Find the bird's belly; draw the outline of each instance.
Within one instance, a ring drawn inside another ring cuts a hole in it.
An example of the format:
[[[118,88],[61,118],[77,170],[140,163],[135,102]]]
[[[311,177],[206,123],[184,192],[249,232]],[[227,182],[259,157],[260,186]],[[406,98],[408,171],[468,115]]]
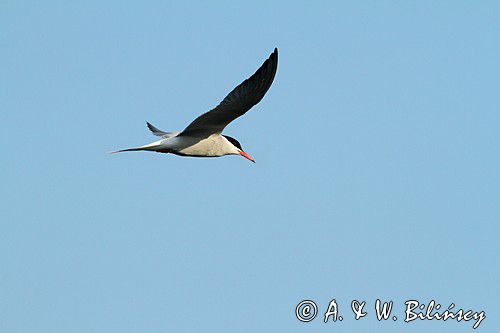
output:
[[[187,137],[178,137],[173,139],[171,143],[172,149],[172,153],[182,155],[188,156],[207,157],[214,157],[223,156],[219,147],[219,142],[212,137],[200,139],[201,138]]]

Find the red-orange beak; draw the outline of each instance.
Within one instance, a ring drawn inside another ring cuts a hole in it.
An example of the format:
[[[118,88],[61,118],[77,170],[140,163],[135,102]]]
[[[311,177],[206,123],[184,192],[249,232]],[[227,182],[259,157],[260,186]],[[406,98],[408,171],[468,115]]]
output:
[[[249,160],[253,162],[254,164],[255,162],[246,152],[242,151],[240,151],[239,154]]]

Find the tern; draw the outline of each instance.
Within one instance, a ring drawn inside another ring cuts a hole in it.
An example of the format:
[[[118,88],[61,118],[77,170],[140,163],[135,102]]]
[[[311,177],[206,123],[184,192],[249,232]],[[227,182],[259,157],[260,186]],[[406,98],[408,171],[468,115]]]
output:
[[[274,51],[255,73],[235,88],[213,109],[201,115],[193,121],[182,132],[167,132],[160,130],[147,121],[147,125],[150,131],[162,139],[140,147],[119,150],[112,153],[132,151],[150,151],[162,153],[169,153],[181,156],[202,157],[218,157],[228,155],[240,155],[249,160],[256,163],[243,149],[240,143],[234,138],[221,134],[226,126],[237,118],[243,115],[255,105],[260,102],[272,84],[277,70],[278,60],[278,51],[275,47]]]

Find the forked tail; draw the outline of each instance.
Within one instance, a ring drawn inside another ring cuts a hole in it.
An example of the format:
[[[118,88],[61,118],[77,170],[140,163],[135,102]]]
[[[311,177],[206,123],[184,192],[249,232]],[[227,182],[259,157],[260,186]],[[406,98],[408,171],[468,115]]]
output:
[[[158,151],[163,152],[162,148],[162,144],[164,140],[160,140],[149,144],[139,147],[124,149],[112,152],[109,154],[114,154],[122,152],[139,151]]]
[[[132,148],[124,149],[116,151],[110,152],[110,154],[114,154],[123,152],[136,151],[141,151],[148,150],[141,147],[136,147],[138,148]]]

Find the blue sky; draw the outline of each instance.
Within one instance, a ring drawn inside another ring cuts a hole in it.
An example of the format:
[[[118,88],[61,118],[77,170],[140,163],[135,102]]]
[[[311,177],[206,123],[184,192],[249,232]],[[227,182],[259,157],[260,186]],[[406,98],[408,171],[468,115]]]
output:
[[[300,5],[287,2],[195,2],[172,4],[164,2],[5,2],[0,3],[0,118],[2,149],[0,160],[0,332],[329,332],[340,329],[355,332],[472,332],[472,323],[427,321],[403,323],[404,301],[413,299],[487,312],[478,331],[492,332],[499,327],[499,158],[500,5],[496,1],[348,2],[317,2]],[[144,124],[149,121],[163,130],[180,130],[201,113],[215,106],[232,88],[255,71],[276,46],[280,51],[277,78],[263,101],[227,128],[225,133],[237,138],[257,163],[234,156],[212,159],[197,159],[149,153],[110,155],[106,152],[154,141]],[[305,325],[294,317],[295,306],[303,299],[313,299],[321,310],[317,319]],[[398,321],[377,322],[372,309],[376,299],[393,300]],[[324,324],[320,317],[333,297],[337,300],[344,321]],[[352,299],[367,301],[368,316],[356,322],[349,308]]]

